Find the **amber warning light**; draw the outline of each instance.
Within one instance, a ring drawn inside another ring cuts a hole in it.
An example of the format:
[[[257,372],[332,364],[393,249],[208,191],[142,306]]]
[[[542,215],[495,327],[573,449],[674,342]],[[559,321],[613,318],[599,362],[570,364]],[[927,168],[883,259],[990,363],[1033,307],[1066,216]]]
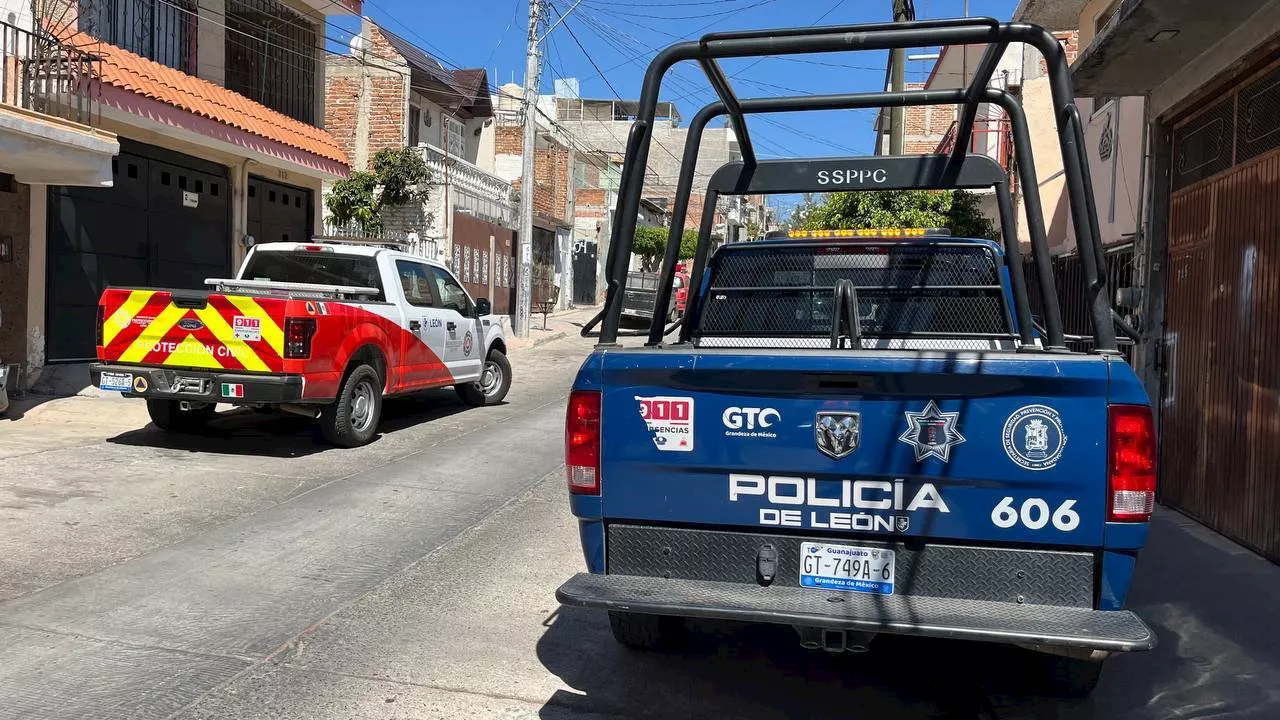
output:
[[[951,235],[950,230],[945,228],[862,228],[860,229],[803,230],[789,231],[787,236],[794,239],[831,239],[854,238],[881,238],[942,236],[947,237]]]

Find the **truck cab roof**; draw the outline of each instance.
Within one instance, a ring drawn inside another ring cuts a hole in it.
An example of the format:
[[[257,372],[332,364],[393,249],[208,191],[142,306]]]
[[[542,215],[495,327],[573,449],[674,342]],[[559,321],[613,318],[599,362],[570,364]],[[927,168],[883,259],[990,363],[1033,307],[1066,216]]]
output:
[[[447,268],[444,264],[438,261],[391,248],[386,245],[371,243],[351,243],[327,241],[316,241],[314,242],[273,242],[256,244],[251,249],[256,252],[297,252],[301,251],[332,252],[339,254],[372,257],[383,255],[396,259],[404,259],[427,264],[441,268]]]

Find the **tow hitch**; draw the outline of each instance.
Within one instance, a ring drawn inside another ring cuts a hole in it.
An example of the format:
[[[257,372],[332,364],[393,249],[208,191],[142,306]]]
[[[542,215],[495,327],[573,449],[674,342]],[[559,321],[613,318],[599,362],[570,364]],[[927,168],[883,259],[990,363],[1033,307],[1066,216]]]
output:
[[[869,651],[871,643],[876,634],[872,633],[806,626],[793,626],[800,637],[800,643],[803,648],[811,650],[819,649],[834,653],[846,652],[855,653],[864,653]]]

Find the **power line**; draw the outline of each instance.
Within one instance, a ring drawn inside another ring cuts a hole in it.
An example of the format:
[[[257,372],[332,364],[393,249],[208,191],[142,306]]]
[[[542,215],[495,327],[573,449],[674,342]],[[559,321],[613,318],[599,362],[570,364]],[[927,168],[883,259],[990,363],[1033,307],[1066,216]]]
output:
[[[856,153],[856,150],[807,133],[776,119],[764,117],[764,121],[787,132],[848,152]],[[707,88],[696,87],[694,92],[690,92],[680,95],[677,91],[677,97],[681,99],[691,99],[698,93],[709,92],[715,97],[714,92]],[[595,19],[596,23],[601,23],[605,28],[628,37],[642,45],[644,44],[633,36],[617,28]],[[693,84],[675,73],[676,67],[670,77],[673,82],[681,82],[691,85]],[[602,39],[607,39],[601,30],[592,28]],[[804,92],[788,88],[788,91],[804,94]],[[651,52],[659,52],[656,48],[648,47]],[[792,153],[792,157],[797,157],[798,153]]]
[[[738,13],[776,2],[778,0],[757,0],[750,5],[731,9],[708,13],[694,15],[676,16],[670,16],[656,15],[644,13],[634,13],[619,11],[611,11],[611,14],[615,14],[624,16],[664,20],[679,20],[702,19],[710,17],[716,17]]]

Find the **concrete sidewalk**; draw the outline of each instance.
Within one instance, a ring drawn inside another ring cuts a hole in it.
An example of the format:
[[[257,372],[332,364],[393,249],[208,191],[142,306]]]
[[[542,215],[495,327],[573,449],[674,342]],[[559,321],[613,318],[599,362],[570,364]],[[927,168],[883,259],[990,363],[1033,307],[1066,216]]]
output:
[[[507,347],[514,352],[530,349],[551,341],[579,333],[583,326],[601,310],[602,306],[580,306],[572,309],[553,312],[546,317],[544,329],[543,317],[539,314],[532,315],[529,336],[525,338],[517,338],[511,327],[509,318],[504,317],[503,328],[507,335]]]

